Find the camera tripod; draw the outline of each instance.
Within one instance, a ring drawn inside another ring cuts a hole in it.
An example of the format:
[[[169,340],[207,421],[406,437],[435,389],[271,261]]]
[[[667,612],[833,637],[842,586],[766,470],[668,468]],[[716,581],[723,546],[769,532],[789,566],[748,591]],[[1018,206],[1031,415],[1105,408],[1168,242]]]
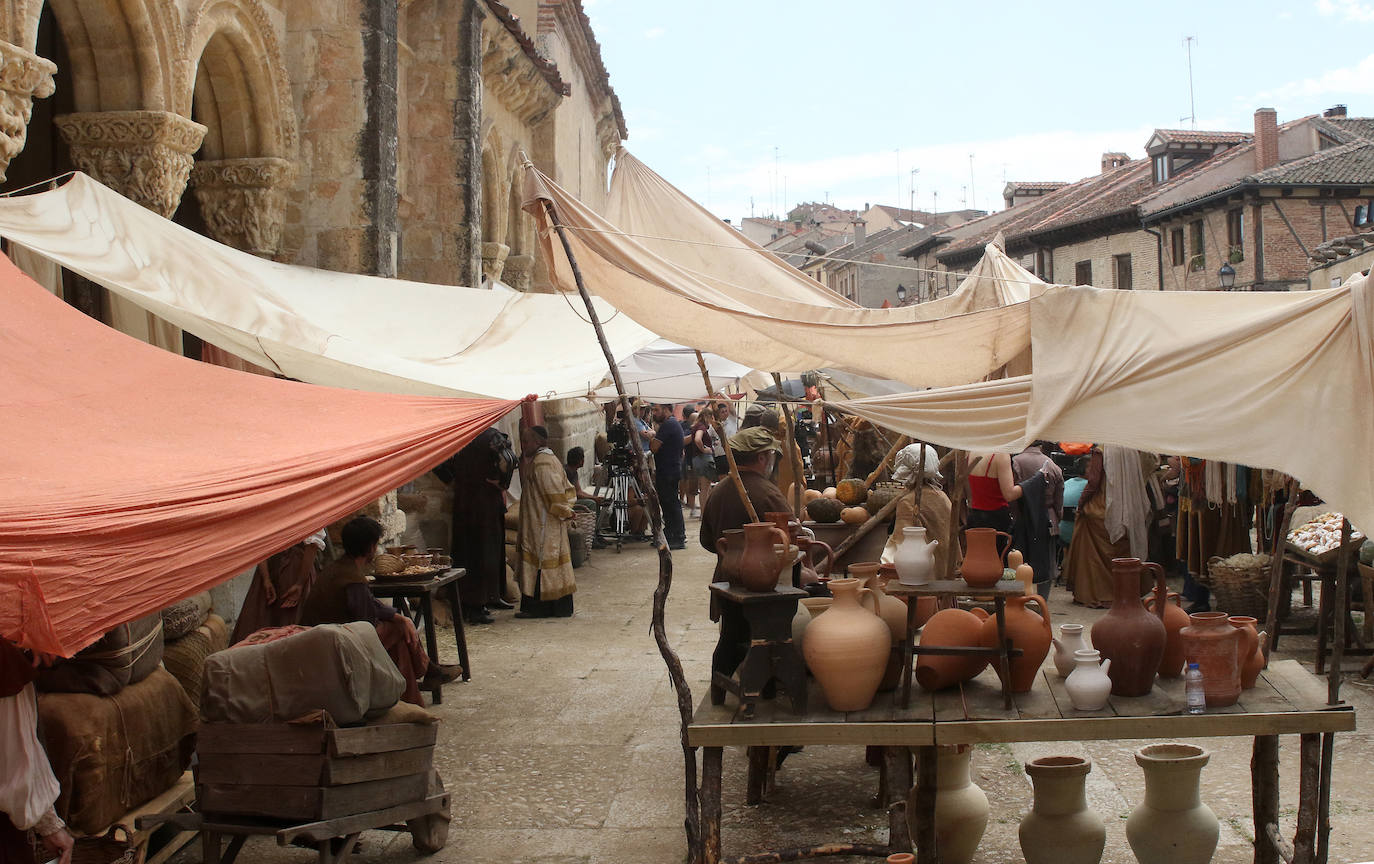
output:
[[[609,463],[609,485],[611,493],[607,528],[611,531],[609,536],[602,533],[599,519],[597,529],[597,539],[607,543],[614,539],[616,551],[620,553],[625,539],[638,540],[647,539],[644,534],[630,532],[630,490],[634,491],[639,506],[644,506],[644,496],[633,471],[632,462],[615,456],[620,454],[614,454]]]

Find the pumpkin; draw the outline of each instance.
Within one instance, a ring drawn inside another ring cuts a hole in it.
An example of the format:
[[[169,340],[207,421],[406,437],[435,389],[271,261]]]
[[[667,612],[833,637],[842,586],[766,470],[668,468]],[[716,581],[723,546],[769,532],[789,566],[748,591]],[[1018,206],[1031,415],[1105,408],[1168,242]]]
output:
[[[833,499],[837,499],[837,487],[831,486],[825,489],[822,494],[824,498]]]
[[[834,523],[840,521],[843,507],[838,501],[830,498],[822,497],[811,500],[806,505],[807,514],[814,522],[827,523]]]
[[[868,491],[862,480],[853,478],[840,481],[836,488],[836,498],[846,505],[856,505],[861,504],[868,498]]]
[[[883,488],[879,488],[869,494],[863,506],[867,509],[870,514],[876,515],[895,498],[899,497],[902,493],[893,489]]]
[[[807,489],[803,491],[803,499],[804,503],[809,503],[809,502],[823,497],[821,491],[812,489]]]
[[[844,523],[851,524],[861,524],[865,522],[869,519],[870,515],[866,508],[859,506],[844,508],[841,512],[841,519]]]

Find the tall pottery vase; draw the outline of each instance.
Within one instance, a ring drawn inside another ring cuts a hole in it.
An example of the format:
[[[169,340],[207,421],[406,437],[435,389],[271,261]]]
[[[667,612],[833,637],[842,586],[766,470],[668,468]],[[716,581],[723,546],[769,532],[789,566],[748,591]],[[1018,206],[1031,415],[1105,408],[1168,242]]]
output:
[[[832,605],[807,625],[803,647],[804,660],[819,683],[830,709],[843,712],[862,710],[870,706],[880,683],[891,648],[891,632],[884,622],[860,603],[861,594],[868,594],[857,579],[837,579],[828,584],[833,595]]]
[[[852,563],[847,569],[849,576],[860,580],[862,586],[869,589],[869,594],[864,596],[863,605],[871,608],[890,630],[892,642],[878,691],[893,690],[900,681],[903,661],[902,647],[906,636],[906,622],[907,606],[900,600],[885,593],[879,571],[881,566],[879,562]]]
[[[1189,624],[1188,613],[1183,610],[1180,595],[1176,592],[1168,592],[1166,605],[1162,619],[1166,629],[1166,642],[1165,649],[1157,674],[1163,678],[1175,678],[1181,676],[1184,666],[1184,652],[1180,631]],[[1153,613],[1157,610],[1154,596],[1150,596],[1145,601],[1146,608]]]
[[[1265,664],[1263,646],[1266,634],[1257,630],[1257,619],[1250,616],[1231,616],[1228,621],[1242,633],[1242,641],[1238,653],[1241,670],[1242,689],[1249,689],[1255,686],[1257,679]]]
[[[1208,864],[1214,854],[1219,835],[1219,825],[1216,816],[1200,799],[1200,774],[1210,755],[1200,747],[1186,744],[1166,743],[1146,746],[1137,751],[1136,760],[1145,773],[1145,800],[1129,815],[1126,826],[1127,839],[1140,864]]]
[[[1048,610],[1044,601],[1038,594],[1006,598],[1005,630],[1013,648],[1022,651],[1021,655],[1010,658],[1008,689],[1014,693],[1025,693],[1030,691],[1050,648],[1053,639]],[[997,648],[997,619],[991,616],[983,623],[981,635],[982,646],[990,648]],[[1026,609],[1032,602],[1038,607],[1038,612]]]
[[[1190,614],[1190,624],[1181,631],[1187,663],[1197,662],[1201,671],[1207,708],[1233,706],[1238,700],[1242,689],[1240,652],[1242,641],[1242,631],[1233,626],[1224,612],[1204,612]]]
[[[971,757],[973,750],[972,745],[953,745],[937,747],[935,824],[936,846],[941,864],[969,864],[986,829],[990,807],[985,792],[971,781]],[[915,813],[919,785],[911,788],[907,799],[907,813]]]
[[[1092,766],[1088,760],[1074,756],[1049,756],[1033,760],[1025,765],[1025,770],[1033,783],[1034,797],[1031,811],[1022,819],[1018,831],[1020,843],[1027,864],[1098,864],[1103,854],[1106,833],[1103,820],[1086,806],[1085,779]]]
[[[926,647],[982,647],[982,626],[988,618],[982,609],[977,610],[981,615],[961,609],[951,608],[936,612],[926,623],[922,631],[919,644]],[[975,656],[939,655],[918,654],[916,658],[914,676],[918,684],[927,691],[936,691],[975,677],[987,666],[987,659]]]
[[[1109,612],[1092,625],[1090,641],[1103,658],[1112,660],[1109,672],[1113,685],[1111,694],[1119,696],[1143,696],[1151,691],[1167,641],[1167,632],[1162,619],[1167,591],[1163,569],[1159,565],[1134,558],[1122,558],[1112,560],[1113,601]],[[1145,608],[1140,597],[1140,574],[1142,569],[1151,569],[1156,578],[1154,614]]]
[[[1083,637],[1083,624],[1062,624],[1060,628],[1060,637],[1052,642],[1055,648],[1054,662],[1056,670],[1061,677],[1066,678],[1075,670],[1075,651],[1089,648]]]
[[[997,546],[999,536],[1007,538],[1009,550],[1012,535],[990,528],[967,528],[964,533],[966,546],[965,556],[960,571],[962,577],[970,586],[983,588],[992,587],[1001,579],[1005,564],[1005,553],[999,553]]]

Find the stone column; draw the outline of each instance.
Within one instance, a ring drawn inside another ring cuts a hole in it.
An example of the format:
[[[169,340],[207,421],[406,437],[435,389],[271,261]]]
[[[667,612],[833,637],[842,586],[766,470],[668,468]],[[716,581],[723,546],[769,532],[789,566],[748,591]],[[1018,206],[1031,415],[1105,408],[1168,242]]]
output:
[[[532,270],[535,258],[531,255],[511,255],[506,258],[502,272],[503,281],[517,291],[529,291],[532,284]]]
[[[264,258],[272,259],[280,249],[287,194],[296,175],[296,165],[284,158],[262,157],[196,162],[192,170],[191,183],[201,210],[208,236],[219,242]]]
[[[8,42],[0,41],[0,181],[4,180],[8,164],[25,146],[33,99],[51,96],[55,89],[53,76],[57,69],[55,64],[33,53]]]
[[[200,146],[207,128],[179,114],[161,111],[127,111],[78,113],[58,116],[54,121],[68,144],[71,158],[77,168],[133,201],[168,219],[174,213],[185,190],[193,162],[192,155]],[[110,324],[125,333],[178,354],[182,352],[181,330],[123,298],[111,293],[109,297]]]
[[[497,242],[483,242],[482,247],[482,274],[485,279],[490,279],[494,281],[500,281],[506,260],[510,250],[510,246]],[[473,286],[480,287],[480,283]]]

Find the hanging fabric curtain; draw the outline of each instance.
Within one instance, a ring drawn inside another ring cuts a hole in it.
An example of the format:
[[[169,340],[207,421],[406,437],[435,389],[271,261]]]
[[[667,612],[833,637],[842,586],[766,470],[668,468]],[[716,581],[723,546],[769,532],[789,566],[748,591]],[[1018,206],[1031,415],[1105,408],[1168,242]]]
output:
[[[217,584],[440,463],[519,403],[508,400],[471,400],[379,394],[328,388],[237,372],[183,358],[118,333],[79,312],[44,290],[0,255],[0,370],[0,416],[4,417],[4,446],[0,448],[0,636],[39,651],[69,656],[117,624],[135,619]]]

